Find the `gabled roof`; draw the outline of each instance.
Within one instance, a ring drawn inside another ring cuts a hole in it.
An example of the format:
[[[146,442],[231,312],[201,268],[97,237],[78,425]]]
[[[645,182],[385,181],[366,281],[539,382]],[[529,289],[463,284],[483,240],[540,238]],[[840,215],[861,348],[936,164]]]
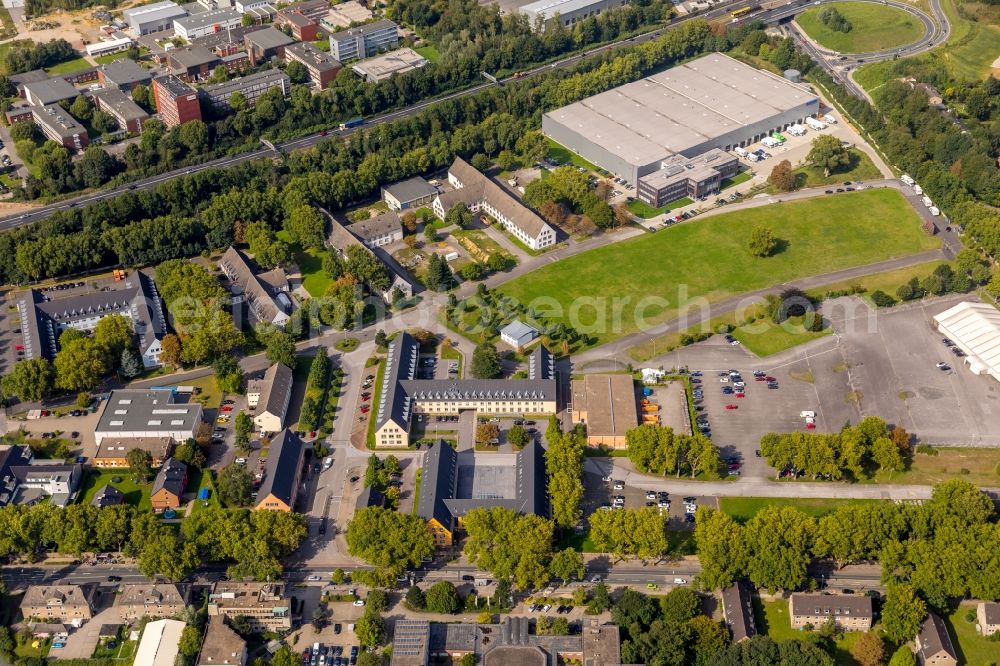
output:
[[[504,215],[516,226],[530,237],[537,238],[544,229],[552,229],[542,218],[494,181],[480,172],[460,157],[457,157],[449,169],[449,175],[461,181],[462,187],[439,195],[439,199],[446,213],[456,203],[465,203],[468,208],[485,201]]]
[[[401,383],[415,378],[419,356],[419,344],[411,335],[404,331],[390,342],[383,372],[383,383],[381,389],[379,403],[376,407],[376,429],[379,429],[388,422],[392,421],[404,429],[408,429],[410,413],[410,400]]]
[[[287,288],[287,278],[282,269],[277,268],[267,272],[260,272],[255,264],[242,252],[231,245],[220,259],[219,265],[232,284],[234,293],[239,290],[247,301],[251,313],[259,322],[272,323],[279,312],[287,313],[286,308],[274,294]]]
[[[984,619],[987,624],[991,625],[1000,624],[1000,603],[996,602],[985,601],[980,603],[984,609]]]
[[[866,595],[845,595],[810,593],[793,593],[790,598],[790,611],[792,616],[820,616],[833,618],[844,617],[850,617],[873,618],[872,598]]]
[[[274,415],[283,421],[285,416],[288,395],[291,391],[293,380],[293,373],[288,367],[281,363],[275,363],[268,369],[259,385],[261,396],[254,417],[267,413]]]
[[[303,452],[303,442],[292,430],[284,429],[270,441],[268,458],[258,496],[261,502],[270,495],[275,497],[291,507],[294,494],[297,474]]]
[[[174,458],[168,458],[160,468],[154,480],[151,492],[151,495],[155,495],[162,490],[164,490],[180,499],[184,492],[186,485],[187,466]]]
[[[241,666],[246,648],[246,642],[233,630],[226,624],[223,615],[214,615],[209,618],[202,648],[198,661],[199,666]]]
[[[533,438],[517,455],[517,498],[519,502],[518,513],[527,514],[533,514],[543,517],[548,517],[548,504],[547,480],[544,448]]]
[[[747,638],[753,637],[757,632],[753,613],[751,595],[744,582],[738,581],[722,591],[722,599],[724,618],[725,623],[731,631],[734,642],[738,642]]]
[[[946,626],[941,618],[931,611],[921,626],[917,639],[921,663],[935,663],[934,657],[943,653],[958,661],[958,656],[952,642]]]
[[[111,506],[119,505],[124,503],[124,494],[116,488],[110,485],[105,485],[97,491],[91,501],[91,505],[98,508],[103,508]]]
[[[402,230],[402,226],[398,214],[392,210],[372,218],[351,224],[346,228],[364,242],[380,236]]]
[[[420,517],[428,521],[434,519],[445,528],[452,529],[452,513],[445,503],[454,497],[457,480],[457,454],[454,448],[440,440],[429,448],[424,460],[420,497],[416,513]]]
[[[356,510],[376,506],[380,507],[384,505],[384,497],[382,493],[377,490],[374,486],[368,486],[359,493],[356,503]]]

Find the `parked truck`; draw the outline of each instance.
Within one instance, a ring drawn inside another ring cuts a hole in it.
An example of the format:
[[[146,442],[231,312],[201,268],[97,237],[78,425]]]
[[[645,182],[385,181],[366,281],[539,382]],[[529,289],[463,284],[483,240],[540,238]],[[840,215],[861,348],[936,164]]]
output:
[[[358,117],[341,123],[339,127],[341,131],[361,125],[364,121],[362,117]]]
[[[734,147],[734,151],[738,156],[742,157],[746,157],[748,153],[745,149],[739,146]]]
[[[806,124],[811,128],[815,130],[822,130],[826,128],[826,124],[819,120],[808,116],[805,120]]]

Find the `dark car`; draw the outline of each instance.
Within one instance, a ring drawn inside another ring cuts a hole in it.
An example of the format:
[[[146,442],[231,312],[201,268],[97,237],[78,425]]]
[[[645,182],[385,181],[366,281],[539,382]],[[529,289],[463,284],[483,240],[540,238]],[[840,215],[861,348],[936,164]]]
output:
[[[342,625],[338,623],[334,624],[334,633],[339,635],[341,633],[342,629]]]
[[[462,575],[461,580],[462,578],[462,581],[470,582],[474,581],[474,576],[470,575]]]
[[[833,192],[833,190],[827,190],[826,189],[825,194],[832,194]]]

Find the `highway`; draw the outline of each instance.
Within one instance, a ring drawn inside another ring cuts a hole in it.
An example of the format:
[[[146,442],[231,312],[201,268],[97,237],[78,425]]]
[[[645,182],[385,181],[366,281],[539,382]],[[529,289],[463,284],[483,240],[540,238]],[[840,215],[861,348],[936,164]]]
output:
[[[487,81],[468,88],[423,101],[408,107],[369,118],[359,127],[345,130],[333,129],[275,144],[273,149],[263,145],[257,149],[236,155],[219,158],[196,165],[177,169],[113,188],[96,191],[43,206],[18,215],[0,218],[0,232],[39,221],[58,211],[94,203],[120,195],[131,190],[148,190],[177,177],[215,168],[232,167],[250,160],[275,157],[282,153],[309,148],[323,141],[339,138],[345,138],[358,131],[411,116],[433,105],[449,100],[473,95],[495,84]],[[637,36],[596,47],[525,71],[515,78],[513,75],[499,80],[499,85],[529,78],[554,70],[574,66],[580,61],[629,44],[641,43],[658,37],[666,32],[697,18],[716,19],[727,16],[733,8],[746,5],[746,0],[723,4],[702,14],[677,18],[664,26]],[[752,15],[751,19],[760,19],[775,22],[805,8],[810,4],[809,0],[797,0],[794,4]]]

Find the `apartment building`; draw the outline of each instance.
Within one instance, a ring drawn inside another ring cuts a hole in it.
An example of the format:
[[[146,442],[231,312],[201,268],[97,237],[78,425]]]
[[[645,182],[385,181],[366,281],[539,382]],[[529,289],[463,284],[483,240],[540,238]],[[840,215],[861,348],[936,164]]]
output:
[[[189,121],[202,119],[201,109],[198,92],[192,87],[174,75],[167,75],[153,79],[153,89],[156,108],[164,124],[169,127],[177,126]]]
[[[238,616],[247,617],[253,631],[285,631],[292,627],[291,599],[285,596],[284,584],[280,582],[254,582],[218,581],[209,596],[207,611],[209,618],[218,617],[229,619]]]
[[[338,60],[342,62],[366,57],[395,48],[399,45],[398,26],[392,21],[386,19],[330,34],[330,53]]]
[[[233,93],[240,93],[246,100],[249,108],[253,108],[259,98],[272,89],[279,89],[284,97],[289,94],[291,82],[290,78],[282,70],[271,70],[263,71],[222,83],[205,86],[200,92],[202,98],[218,111],[227,112],[231,110],[231,100]]]
[[[793,593],[789,601],[791,625],[795,629],[802,629],[808,626],[816,630],[831,619],[844,631],[870,631],[873,619],[872,598],[866,595],[842,595],[811,593]]]
[[[309,73],[310,81],[316,89],[324,89],[330,85],[342,68],[342,64],[330,54],[320,50],[308,43],[297,43],[285,47],[284,54],[286,62],[298,62],[304,66]]]

